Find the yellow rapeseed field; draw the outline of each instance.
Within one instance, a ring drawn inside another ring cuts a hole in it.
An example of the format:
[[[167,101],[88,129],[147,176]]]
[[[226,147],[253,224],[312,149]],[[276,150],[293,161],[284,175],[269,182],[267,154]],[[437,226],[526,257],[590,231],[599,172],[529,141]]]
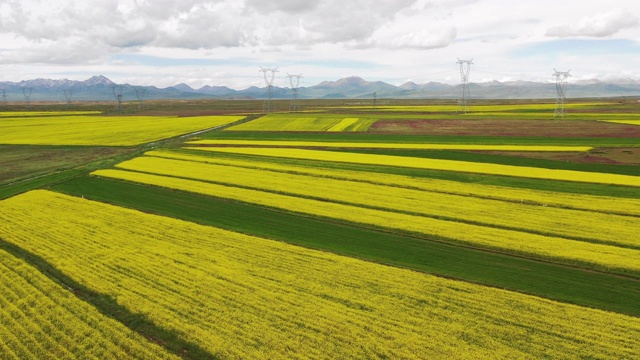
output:
[[[130,146],[163,139],[183,134],[226,124],[242,119],[242,116],[211,116],[189,117],[145,116],[115,116],[111,117],[97,116],[48,116],[44,117],[4,118],[0,123],[0,144],[62,145],[94,145],[117,146]]]
[[[605,122],[615,123],[633,125],[639,125],[640,127],[640,120],[636,119],[632,119],[634,120],[605,120]]]
[[[186,144],[195,145],[252,146],[286,147],[323,148],[357,148],[380,149],[402,149],[425,150],[467,150],[490,151],[520,151],[543,152],[584,152],[592,150],[592,147],[580,146],[546,146],[524,145],[493,145],[471,144],[438,144],[416,143],[392,143],[358,142],[335,142],[313,141],[280,141],[258,140],[224,140],[201,140],[191,141]]]
[[[345,180],[332,179],[308,175],[286,173],[222,165],[209,164],[187,161],[145,156],[133,159],[119,164],[119,168],[136,171],[201,180],[318,199],[369,207],[463,221],[490,226],[504,227],[518,230],[632,247],[640,249],[640,219],[634,217],[524,204],[403,188]]]
[[[338,123],[331,127],[331,128],[327,129],[328,132],[339,132],[344,131],[351,126],[355,125],[359,120],[359,118],[344,118]]]
[[[73,278],[96,291],[110,295],[133,312],[143,314],[158,325],[180,333],[182,337],[222,358],[389,358],[400,359],[457,358],[481,359],[510,358],[632,358],[640,352],[640,319],[633,317],[551,301],[522,294],[456,281],[267,240],[46,191],[39,190],[23,194],[0,202],[0,237],[40,256]]]
[[[418,234],[431,238],[443,238],[449,241],[465,243],[474,246],[496,249],[504,252],[525,254],[529,256],[553,260],[621,274],[628,274],[636,277],[640,276],[640,250],[636,250],[601,244],[597,244],[529,233],[518,231],[501,229],[425,217],[304,198],[185,179],[119,170],[99,170],[92,173],[94,175],[143,183],[242,201],[280,209],[322,217],[338,219],[371,226],[398,230]]]
[[[491,199],[496,199],[526,204],[554,207],[569,208],[626,215],[640,216],[640,199],[601,196],[582,194],[576,194],[488,185],[427,178],[421,178],[399,175],[341,169],[334,169],[300,165],[282,164],[262,158],[266,161],[227,158],[219,157],[212,153],[201,152],[204,156],[188,154],[174,151],[149,151],[144,155],[207,163],[276,171],[285,173],[304,174],[328,178],[341,179],[437,192]]]
[[[640,186],[640,177],[636,176],[578,171],[515,166],[507,165],[450,160],[431,159],[384,155],[352,153],[299,149],[257,148],[220,148],[204,147],[202,148],[187,148],[196,150],[264,156],[351,163],[402,167],[463,172],[483,174],[555,180],[632,186],[636,187]]]
[[[148,341],[115,320],[107,317],[91,306],[78,298],[70,291],[63,288],[23,261],[0,249],[0,359],[152,359],[162,359],[179,358],[168,353],[161,347]]]

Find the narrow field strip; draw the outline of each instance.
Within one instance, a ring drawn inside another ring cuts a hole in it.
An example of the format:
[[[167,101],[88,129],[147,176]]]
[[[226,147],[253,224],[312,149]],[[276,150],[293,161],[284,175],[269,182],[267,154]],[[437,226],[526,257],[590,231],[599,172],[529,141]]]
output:
[[[560,358],[568,355],[581,358],[631,358],[640,351],[640,319],[623,315],[559,303],[521,294],[436,277],[280,243],[46,191],[34,191],[0,202],[1,237],[41,256],[83,284],[113,297],[133,311],[142,313],[163,326],[169,327],[221,357],[242,358],[285,358],[300,354],[319,359],[380,357],[395,358],[494,358],[499,357]]]
[[[602,121],[613,123],[625,124],[632,125],[639,125],[640,127],[640,120],[636,120],[604,120]]]
[[[116,167],[127,170],[192,179],[279,193],[378,209],[459,221],[485,226],[500,227],[515,230],[633,248],[640,250],[640,218],[531,205],[454,195],[359,182],[236,167],[225,165],[218,165],[144,156],[120,163]]]
[[[520,189],[511,187],[466,183],[454,181],[414,177],[399,175],[341,169],[331,169],[314,166],[305,166],[279,163],[275,161],[237,159],[217,157],[216,153],[200,152],[205,156],[173,151],[149,151],[144,154],[149,156],[191,161],[203,163],[226,165],[296,174],[305,174],[320,177],[348,180],[442,193],[515,202],[517,203],[584,210],[622,215],[640,216],[640,199],[565,193],[530,189]]]
[[[301,141],[280,141],[258,140],[198,140],[187,142],[188,145],[206,145],[229,146],[259,146],[289,148],[293,147],[314,148],[339,148],[362,149],[402,149],[425,150],[467,150],[490,151],[520,151],[543,152],[584,152],[592,150],[592,147],[580,146],[565,146],[503,145],[463,144],[437,144],[415,143],[388,143],[366,142],[345,142]]]
[[[439,170],[530,178],[618,185],[640,187],[640,177],[634,176],[565,170],[549,169],[469,162],[463,161],[416,158],[398,156],[365,154],[299,149],[253,148],[246,148],[240,147],[234,148],[188,147],[186,149],[217,152],[300,159],[351,163]]]
[[[243,118],[242,116],[210,116],[188,117],[146,116],[48,116],[44,117],[14,118],[4,119],[0,126],[0,144],[27,145],[93,145],[116,146],[131,146],[167,138],[232,123]]]
[[[427,237],[463,243],[471,245],[557,261],[567,264],[574,264],[603,271],[630,275],[637,278],[640,274],[640,251],[607,245],[588,243],[560,238],[467,224],[424,217],[296,197],[178,178],[118,170],[99,170],[92,173],[94,175],[160,186],[252,203],[310,215],[343,220],[375,227],[399,230],[405,232],[420,234]]]
[[[354,125],[359,121],[359,118],[344,118],[338,123],[326,130],[329,132],[341,132]]]
[[[130,330],[120,323],[103,315],[90,305],[80,300],[70,291],[57,284],[23,261],[0,249],[0,358],[6,359],[89,358],[114,359],[118,358],[139,359],[179,359],[179,357],[169,354],[162,348]]]

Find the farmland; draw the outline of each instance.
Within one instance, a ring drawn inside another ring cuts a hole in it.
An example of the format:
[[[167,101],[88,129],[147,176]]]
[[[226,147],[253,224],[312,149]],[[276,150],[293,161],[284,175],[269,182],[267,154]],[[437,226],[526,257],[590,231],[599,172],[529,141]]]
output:
[[[631,358],[640,352],[640,172],[640,126],[636,105],[591,101],[568,103],[566,118],[552,119],[553,103],[487,101],[473,106],[471,114],[457,114],[455,103],[383,100],[377,108],[335,100],[304,101],[304,112],[253,113],[261,104],[245,100],[218,103],[226,108],[207,110],[212,102],[155,103],[139,113],[105,114],[82,110],[67,112],[52,108],[0,113],[0,273],[1,301],[0,351],[9,358],[38,358],[51,353],[57,357],[150,358]]]

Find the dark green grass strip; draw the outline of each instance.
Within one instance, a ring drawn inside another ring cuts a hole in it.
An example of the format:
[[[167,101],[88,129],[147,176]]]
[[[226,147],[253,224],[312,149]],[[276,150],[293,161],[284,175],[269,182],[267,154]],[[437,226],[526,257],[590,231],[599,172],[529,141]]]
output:
[[[640,166],[626,165],[595,164],[579,163],[563,161],[531,158],[503,155],[485,154],[462,151],[432,150],[399,150],[377,149],[346,149],[326,149],[334,151],[398,156],[463,161],[498,164],[516,166],[533,167],[549,169],[553,169],[572,170],[576,171],[605,173],[640,176]]]
[[[150,341],[158,344],[170,352],[185,359],[216,359],[220,357],[207,352],[197,345],[184,340],[178,333],[160,327],[147,318],[144,314],[133,313],[119,303],[111,296],[94,291],[81,284],[65,274],[41,257],[4,240],[0,238],[0,249],[4,250],[16,257],[25,261],[49,278],[73,292],[75,296],[95,307],[102,314],[118,321]]]
[[[407,168],[403,167],[383,166],[312,160],[281,158],[252,155],[213,152],[184,149],[179,149],[177,152],[201,156],[206,156],[222,158],[248,160],[305,166],[329,169],[337,169],[381,173],[455,181],[466,183],[500,186],[557,192],[606,196],[630,198],[640,198],[640,188],[635,187],[562,181],[513,177],[437,170]]]
[[[574,146],[611,147],[639,147],[638,138],[579,138],[528,137],[508,136],[468,136],[446,135],[420,135],[398,134],[375,134],[359,132],[277,132],[243,131],[222,131],[202,134],[198,137],[205,139],[265,140],[303,141],[360,142],[410,143],[455,144],[515,145],[525,145]]]
[[[632,315],[640,317],[640,281],[628,278],[523,258],[479,250],[363,228],[353,224],[343,224],[281,212],[257,206],[158,187],[148,186],[103,178],[83,177],[52,187],[57,191],[140,210],[257,236],[400,267],[404,267],[443,276],[512,290],[570,303]]]

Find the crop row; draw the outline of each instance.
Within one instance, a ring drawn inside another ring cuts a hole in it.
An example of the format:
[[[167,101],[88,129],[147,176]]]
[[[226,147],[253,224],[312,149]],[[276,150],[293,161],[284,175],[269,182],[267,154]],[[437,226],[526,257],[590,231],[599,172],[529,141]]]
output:
[[[462,144],[444,144],[410,143],[348,142],[302,141],[245,140],[197,140],[188,142],[189,145],[208,145],[231,146],[264,146],[284,148],[298,147],[309,148],[342,148],[365,149],[391,149],[434,150],[461,150],[484,151],[520,151],[543,152],[585,152],[593,149],[592,147],[582,146],[547,146],[525,145],[506,145]]]
[[[171,151],[149,151],[144,154],[150,156],[206,163],[226,165],[296,174],[302,174],[328,178],[347,180],[434,192],[508,201],[524,204],[538,205],[550,207],[568,208],[635,216],[640,216],[640,199],[566,193],[488,185],[427,178],[422,178],[391,174],[385,173],[367,172],[353,170],[324,168],[317,166],[308,166],[288,164],[284,164],[265,158],[261,161],[257,159],[251,160],[214,156],[216,153],[200,152],[203,156]]]
[[[334,151],[328,151],[297,149],[231,147],[224,148],[201,147],[192,149],[205,151],[286,158],[338,162],[349,163],[439,170],[471,173],[554,180],[619,185],[640,187],[640,176],[635,176],[566,170],[538,168],[452,160],[447,160],[371,154],[349,153]]]
[[[9,118],[0,123],[0,144],[62,145],[89,145],[130,146],[175,136],[186,133],[227,124],[241,119],[243,117],[235,116],[169,117],[149,116],[120,116],[114,117],[92,116],[48,116],[42,117]]]
[[[0,359],[37,359],[98,358],[105,359],[126,358],[149,359],[177,358],[167,353],[160,347],[151,343],[116,321],[105,317],[94,308],[75,297],[73,293],[64,289],[21,260],[0,249]]]
[[[632,357],[640,351],[640,319],[551,301],[534,297],[385,266],[135,211],[46,191],[34,191],[0,202],[1,237],[43,257],[73,278],[98,292],[109,294],[133,312],[144,314],[159,325],[172,329],[216,355],[224,357],[251,357],[280,358],[303,354],[311,358],[430,358],[563,357],[569,354],[584,358]]]
[[[309,175],[295,174],[223,165],[207,164],[146,156],[137,158],[118,164],[118,168],[135,171],[207,181],[318,199],[401,212],[480,224],[486,226],[501,227],[550,235],[632,247],[640,250],[640,240],[637,235],[640,231],[640,223],[639,218],[578,210],[556,208],[448,194],[351,181],[325,178]]]
[[[119,170],[99,170],[91,173],[95,175],[160,186],[246,202],[314,216],[329,218],[420,235],[424,237],[464,243],[469,245],[495,249],[505,252],[516,253],[568,263],[620,274],[629,274],[636,277],[640,274],[640,251],[607,245],[589,243],[561,238],[488,227],[432,218],[329,202],[325,201],[271,193],[262,191],[215,184],[179,178]]]

